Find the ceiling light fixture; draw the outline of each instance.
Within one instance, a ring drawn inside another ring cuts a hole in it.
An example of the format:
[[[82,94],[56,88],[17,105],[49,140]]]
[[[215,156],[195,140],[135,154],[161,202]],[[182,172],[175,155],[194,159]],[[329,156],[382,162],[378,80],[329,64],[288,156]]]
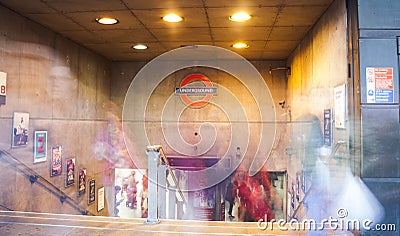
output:
[[[234,44],[231,46],[234,48],[240,49],[247,48],[250,46],[248,44],[241,42],[239,42]]]
[[[133,45],[132,48],[135,49],[140,50],[144,50],[148,48],[149,47],[143,44],[135,44],[137,45]]]
[[[171,13],[171,14],[166,15],[163,17],[162,18],[164,21],[174,23],[182,21],[183,19],[182,17],[176,14]]]
[[[96,18],[96,21],[101,24],[108,25],[117,24],[119,21],[117,19],[108,17],[102,17],[100,18]]]
[[[242,11],[243,12],[238,12],[234,14],[229,17],[229,20],[237,22],[243,22],[249,20],[251,17],[252,16],[247,13]]]

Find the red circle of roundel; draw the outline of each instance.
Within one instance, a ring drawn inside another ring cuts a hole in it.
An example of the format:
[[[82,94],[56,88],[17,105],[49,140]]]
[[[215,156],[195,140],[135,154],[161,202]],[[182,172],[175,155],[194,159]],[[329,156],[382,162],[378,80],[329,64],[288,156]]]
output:
[[[193,108],[199,108],[204,106],[209,102],[213,95],[211,94],[206,94],[204,98],[200,100],[194,102],[190,100],[187,94],[180,94],[180,97],[185,104]],[[201,74],[192,74],[184,78],[180,85],[182,87],[186,86],[187,85],[191,82],[200,80],[201,81],[205,84],[205,86],[210,88],[213,87],[212,82],[205,76]]]

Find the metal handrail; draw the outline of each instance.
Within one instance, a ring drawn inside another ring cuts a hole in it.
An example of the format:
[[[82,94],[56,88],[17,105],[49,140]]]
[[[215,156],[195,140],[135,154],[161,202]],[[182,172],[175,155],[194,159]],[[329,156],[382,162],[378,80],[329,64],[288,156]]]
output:
[[[183,202],[186,203],[184,196],[179,186],[178,181],[169,163],[168,159],[167,159],[165,154],[162,148],[160,146],[159,150],[161,159],[163,163],[167,166],[169,173],[171,176],[178,192],[181,197]]]
[[[311,194],[313,185],[311,185],[307,191],[305,193],[303,198],[299,203],[299,205],[295,210],[291,216],[291,219],[294,219],[296,216],[301,206],[306,206],[306,201],[307,203],[308,198]],[[339,140],[335,145],[332,151],[325,162],[324,163],[326,164],[330,162],[338,150],[340,146],[347,143],[347,142],[343,140]]]
[[[0,203],[0,207],[6,209],[8,211],[14,211],[12,209],[8,208],[8,207],[1,204]]]
[[[40,186],[44,188],[51,193],[59,197],[61,203],[67,203],[77,210],[83,215],[95,215],[83,207],[81,207],[79,203],[69,196],[59,188],[53,184],[45,178],[32,169],[24,163],[22,162],[7,151],[0,149],[0,159],[4,161],[15,169],[23,174],[32,184],[36,183]],[[10,158],[8,159],[4,157]]]
[[[341,145],[346,144],[346,141],[342,140],[339,140],[335,145],[333,150],[330,154],[325,162],[325,164],[328,164],[334,156]]]

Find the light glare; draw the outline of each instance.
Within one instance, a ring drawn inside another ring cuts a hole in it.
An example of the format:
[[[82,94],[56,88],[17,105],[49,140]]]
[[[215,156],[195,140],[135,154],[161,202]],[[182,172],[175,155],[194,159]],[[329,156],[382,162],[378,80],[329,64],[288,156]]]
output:
[[[229,19],[232,21],[239,22],[243,22],[249,20],[251,17],[248,13],[244,12],[238,12],[229,17]]]
[[[96,21],[101,24],[110,25],[118,23],[118,20],[114,18],[107,17],[103,17],[101,18],[96,18]]]
[[[175,14],[169,14],[165,16],[162,19],[167,22],[171,22],[174,23],[179,22],[183,20],[183,18]]]
[[[237,43],[236,43],[231,46],[234,48],[240,49],[244,48],[248,48],[250,46],[248,44],[241,42]]]
[[[137,44],[132,47],[135,49],[140,50],[144,50],[148,48],[149,47],[143,44]]]

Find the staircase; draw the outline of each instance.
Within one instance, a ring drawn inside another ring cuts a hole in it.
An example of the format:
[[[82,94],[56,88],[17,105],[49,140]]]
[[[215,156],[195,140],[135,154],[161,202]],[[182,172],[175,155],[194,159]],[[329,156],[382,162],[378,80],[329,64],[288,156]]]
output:
[[[95,215],[83,207],[75,200],[69,196],[59,188],[47,180],[47,179],[40,175],[28,166],[12,155],[12,154],[5,150],[0,150],[0,160],[7,164],[16,171],[21,174],[29,180],[31,184],[36,184],[59,198],[60,202],[64,204],[64,203],[68,204],[78,211],[83,215]],[[7,210],[12,210],[5,206],[1,206]]]

